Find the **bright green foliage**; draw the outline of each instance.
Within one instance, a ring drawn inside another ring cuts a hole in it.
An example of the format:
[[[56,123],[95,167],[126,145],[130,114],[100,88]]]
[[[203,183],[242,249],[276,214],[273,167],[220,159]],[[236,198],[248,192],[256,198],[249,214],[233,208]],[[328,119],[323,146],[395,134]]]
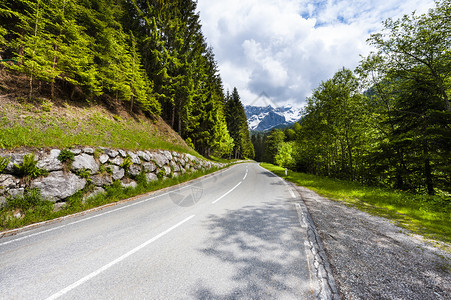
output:
[[[129,168],[133,163],[130,157],[128,156],[122,161],[124,162],[120,165],[126,172]]]
[[[364,99],[358,91],[358,81],[350,70],[342,69],[331,79],[321,83],[320,87],[315,90],[306,107],[307,115],[301,122],[301,133],[298,137],[300,146],[298,165],[301,169],[318,174],[341,177],[352,179],[357,175],[357,161],[362,161],[363,149],[359,147],[364,144],[368,130],[368,122],[365,118]]]
[[[26,2],[28,7],[23,13],[22,19],[19,25],[20,30],[23,32],[18,40],[15,41],[15,45],[19,50],[17,55],[21,64],[16,68],[20,71],[26,74],[30,77],[29,84],[29,98],[31,99],[33,92],[33,80],[35,79],[47,81],[52,81],[58,75],[57,71],[52,68],[52,62],[49,57],[49,53],[53,52],[50,41],[55,37],[45,30],[45,18],[44,14],[47,8],[45,1],[23,1]]]
[[[10,162],[10,158],[8,157],[0,157],[0,173],[2,173],[9,163]]]
[[[275,158],[280,148],[284,142],[285,138],[285,134],[281,130],[275,129],[271,131],[271,132],[266,138],[266,148],[264,160],[272,163],[276,163]]]
[[[227,156],[233,150],[234,156],[253,157],[253,149],[247,130],[242,126],[239,143],[234,143],[227,125],[224,93],[213,51],[208,46],[202,33],[196,1],[190,0],[162,1],[138,0],[4,0],[0,5],[0,57],[10,59],[17,58],[19,63],[8,67],[29,75],[29,98],[45,96],[83,101],[100,100],[110,107],[122,104],[131,112],[143,111],[150,116],[161,115],[166,122],[203,155]]]
[[[80,177],[88,180],[91,173],[90,170],[81,169],[79,170],[78,170],[76,174]]]
[[[277,152],[274,158],[275,163],[279,166],[292,169],[295,165],[296,163],[294,155],[295,142],[283,142],[279,147]]]
[[[232,138],[229,134],[229,132],[227,128],[227,124],[225,120],[225,116],[218,113],[216,116],[216,120],[217,124],[214,127],[214,133],[212,137],[211,142],[213,145],[214,152],[213,155],[220,157],[228,156],[233,150],[234,146],[234,142]]]
[[[7,30],[0,25],[0,54],[1,52],[1,51],[4,47],[6,45],[6,41],[5,37],[7,33]],[[0,59],[1,61],[1,57],[0,55]]]
[[[451,77],[451,67],[450,12],[451,8],[449,1],[439,1],[436,8],[421,16],[413,14],[394,21],[390,19],[384,23],[385,28],[381,33],[373,35],[369,40],[379,51],[363,60],[358,70],[363,82],[369,87],[371,99],[369,103],[373,119],[378,125],[374,155],[373,175],[378,176],[380,181],[400,189],[433,194],[441,190],[450,192],[451,180],[451,146],[450,135],[451,113],[449,101]]]
[[[58,156],[57,159],[64,163],[65,162],[74,161],[75,154],[74,153],[67,149],[63,149]]]
[[[22,164],[20,165],[14,164],[15,167],[20,176],[24,177],[27,176],[34,178],[47,174],[47,171],[44,170],[37,167],[37,161],[34,155],[35,154],[28,154],[24,156],[24,160]]]
[[[449,202],[451,182],[451,115],[449,101],[451,86],[451,74],[450,5],[449,1],[439,1],[436,8],[421,16],[413,14],[394,21],[389,19],[384,23],[385,29],[380,33],[372,35],[369,41],[378,51],[365,58],[357,69],[358,77],[351,71],[344,68],[336,73],[332,78],[321,83],[308,100],[303,119],[285,132],[274,131],[265,138],[266,161],[282,165],[289,150],[284,143],[295,140],[296,145],[294,154],[297,170],[304,172],[404,190],[420,194],[438,194]]]
[[[157,176],[158,180],[162,180],[163,179],[165,175],[165,171],[162,169],[158,171]]]
[[[10,67],[29,75],[29,99],[35,94],[46,93],[42,86],[43,81],[48,83],[51,99],[56,96],[56,84],[72,97],[79,97],[92,98],[105,94],[110,96],[117,101],[129,101],[131,110],[135,102],[139,108],[151,114],[160,114],[160,106],[152,93],[152,85],[142,67],[140,54],[137,48],[137,42],[133,35],[125,33],[119,21],[122,11],[121,1],[103,0],[98,1],[50,0],[29,1],[25,0],[19,1],[6,0],[0,8],[0,22],[8,25],[0,29],[0,37],[4,36],[3,32],[8,32],[4,54],[5,58],[17,57],[19,62],[17,66]],[[36,90],[36,81],[40,81],[41,90]],[[0,52],[4,43],[0,43]]]

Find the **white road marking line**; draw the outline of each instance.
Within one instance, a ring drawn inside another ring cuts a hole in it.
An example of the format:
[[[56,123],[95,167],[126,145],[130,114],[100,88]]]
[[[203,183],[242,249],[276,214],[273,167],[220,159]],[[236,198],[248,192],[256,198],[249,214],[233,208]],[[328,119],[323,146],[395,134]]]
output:
[[[85,218],[63,225],[45,230],[27,235],[22,237],[11,240],[6,242],[0,243],[0,246],[6,245],[36,236],[53,231],[73,225],[79,223],[83,222],[102,216],[121,210],[127,208],[143,203],[150,201],[159,197],[166,196],[174,191],[170,191],[159,195],[126,205],[115,209],[89,217]],[[180,186],[179,190],[194,186],[192,185],[185,185],[181,187]],[[198,181],[203,182],[209,180],[215,176]],[[63,217],[61,220],[71,217],[70,216]],[[225,170],[229,171],[230,169]]]
[[[226,196],[230,193],[242,183],[242,181],[241,181],[230,190],[220,197],[211,203],[214,204]]]
[[[279,177],[281,180],[287,187],[289,191],[292,198],[295,199],[297,198],[295,193],[294,192],[292,187],[287,181],[280,177]]]
[[[247,176],[248,172],[248,169],[246,169],[246,172],[243,178],[243,182]]]
[[[111,262],[107,264],[95,271],[77,281],[49,297],[48,296],[47,300],[51,300],[56,299],[60,297],[79,286],[86,282],[120,262],[157,240],[196,216],[192,215],[166,230],[149,240],[133,249]]]
[[[56,230],[73,225],[79,223],[83,222],[102,216],[121,210],[127,208],[134,206],[141,203],[146,202],[165,195],[169,194],[170,193],[165,193],[160,195],[145,199],[138,202],[132,203],[125,206],[121,207],[108,211],[89,217],[78,220],[67,224],[52,228],[42,231],[31,234],[12,240],[6,242],[0,243],[0,247],[1,246],[22,240],[35,236],[39,235]]]
[[[264,168],[260,165],[259,165],[261,168],[267,172],[268,172],[274,175],[282,182],[288,187],[290,194],[292,197],[292,198],[296,199],[297,198],[291,187],[286,180],[285,180],[281,177],[268,170]]]
[[[18,238],[11,240],[6,242],[0,243],[0,247],[1,246],[16,242],[26,239],[49,232],[53,231],[66,227],[79,223],[83,222],[102,216],[130,207],[153,200],[159,197],[165,196],[173,192],[174,191],[171,191],[155,196],[136,202],[117,208],[89,217],[78,220],[67,224],[52,228],[42,231],[31,234]],[[182,189],[193,186],[191,185],[187,185],[182,187],[178,189]]]

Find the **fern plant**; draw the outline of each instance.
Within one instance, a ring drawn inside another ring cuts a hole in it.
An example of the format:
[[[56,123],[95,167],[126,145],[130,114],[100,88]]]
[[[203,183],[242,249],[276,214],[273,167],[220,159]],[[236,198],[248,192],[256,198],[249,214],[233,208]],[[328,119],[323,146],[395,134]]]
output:
[[[120,166],[125,169],[126,172],[132,164],[132,161],[130,157],[128,155],[124,160],[122,164]]]
[[[76,174],[80,177],[85,179],[89,179],[90,173],[90,171],[85,169],[81,169],[79,170],[78,170]]]
[[[0,173],[2,173],[9,163],[10,162],[10,158],[8,157],[0,157]]]
[[[33,154],[28,154],[23,157],[25,158],[24,159],[23,164],[19,166],[20,165],[14,164],[14,165],[18,172],[21,177],[29,176],[29,177],[33,178],[37,178],[37,177],[46,175],[49,173],[45,170],[37,167],[37,162],[35,159],[35,155]]]
[[[163,169],[161,169],[157,172],[157,176],[158,180],[162,180],[164,178],[165,172]]]
[[[70,150],[66,149],[62,150],[61,151],[57,158],[62,162],[74,161],[74,157],[75,155]]]

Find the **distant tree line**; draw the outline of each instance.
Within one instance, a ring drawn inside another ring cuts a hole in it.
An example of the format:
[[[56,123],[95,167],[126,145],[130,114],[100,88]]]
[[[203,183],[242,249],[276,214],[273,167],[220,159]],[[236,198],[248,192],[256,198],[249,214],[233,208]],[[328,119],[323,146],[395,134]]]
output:
[[[368,42],[378,50],[364,58],[355,72],[344,68],[338,71],[332,78],[321,83],[307,100],[304,118],[293,128],[273,131],[265,137],[253,136],[257,157],[279,165],[314,174],[361,182],[372,185],[382,185],[418,193],[434,194],[439,193],[450,196],[451,188],[451,115],[449,100],[451,89],[451,3],[444,0],[436,3],[436,7],[423,15],[412,14],[395,21],[390,19],[384,22],[384,29],[379,33],[371,35]]]
[[[86,100],[99,99],[107,103],[123,103],[131,111],[138,109],[152,116],[162,116],[191,146],[204,155],[243,157],[254,157],[249,135],[243,132],[247,130],[238,93],[235,89],[231,96],[225,95],[212,49],[206,43],[196,9],[197,1],[191,0],[3,0],[0,4],[0,57],[3,61],[2,65],[12,71],[28,75],[28,98],[44,94],[52,98],[62,94],[76,100]]]

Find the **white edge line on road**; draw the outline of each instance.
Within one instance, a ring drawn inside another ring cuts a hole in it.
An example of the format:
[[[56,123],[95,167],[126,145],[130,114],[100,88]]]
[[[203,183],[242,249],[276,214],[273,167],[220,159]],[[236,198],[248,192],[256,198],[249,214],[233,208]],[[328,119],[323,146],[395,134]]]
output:
[[[35,236],[39,235],[56,230],[72,225],[83,222],[102,216],[121,210],[130,207],[134,206],[138,204],[152,200],[159,197],[164,196],[170,193],[171,192],[169,192],[149,198],[133,203],[117,208],[92,216],[75,221],[67,224],[52,228],[42,231],[31,234],[18,238],[11,240],[6,242],[0,243],[0,247],[1,246],[22,240]]]
[[[102,216],[127,208],[143,203],[147,202],[154,199],[167,195],[174,191],[170,191],[165,193],[141,200],[112,210],[108,211],[89,217],[85,218],[63,225],[52,228],[34,233],[5,242],[1,243],[0,242],[0,246],[2,246],[16,242],[36,236],[53,231],[66,227],[79,223],[83,222]],[[194,185],[189,184],[183,186],[179,188],[179,190],[187,188]],[[206,179],[202,179],[198,182],[203,182],[211,178],[207,178]],[[64,217],[63,216],[62,220],[67,219],[71,215]]]
[[[230,193],[242,183],[242,181],[241,181],[230,190],[214,201],[211,203],[214,204],[226,196]]]
[[[121,207],[117,208],[92,216],[81,219],[70,223],[52,228],[38,232],[26,235],[27,236],[20,237],[6,242],[0,243],[0,246],[6,245],[26,239],[39,235],[60,229],[66,227],[79,223],[83,222],[102,216],[121,210],[127,208],[143,203],[150,201],[159,197],[165,196],[173,192],[174,191],[170,191],[165,193],[148,198],[132,203],[126,205]],[[180,190],[186,188],[193,186],[194,185],[186,185],[184,186],[179,188]]]
[[[49,297],[45,300],[51,300],[56,299],[60,297],[79,286],[86,282],[120,262],[157,240],[170,232],[185,223],[191,219],[195,217],[195,215],[192,215],[183,220],[149,240],[133,249],[111,262],[107,264],[77,281]]]
[[[260,165],[259,165],[261,168],[267,172],[268,172],[274,175],[275,176],[287,186],[291,196],[293,196],[291,197],[295,199],[297,198],[290,185],[286,180],[270,171],[264,168]]]

